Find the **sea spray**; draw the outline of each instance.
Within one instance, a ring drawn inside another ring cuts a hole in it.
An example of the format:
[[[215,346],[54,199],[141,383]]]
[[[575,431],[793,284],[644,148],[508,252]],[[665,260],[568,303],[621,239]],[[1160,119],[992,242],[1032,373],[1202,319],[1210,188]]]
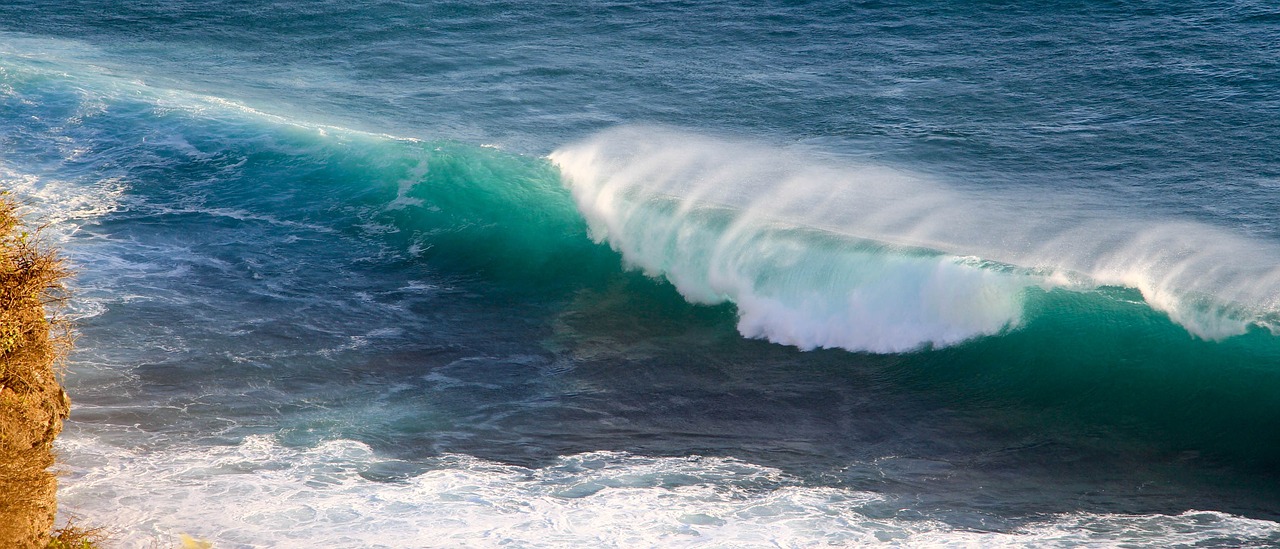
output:
[[[1254,241],[1205,224],[1147,218],[1140,212],[1086,206],[1080,199],[1046,193],[953,188],[921,176],[880,167],[842,164],[730,139],[718,139],[661,127],[635,126],[606,131],[552,153],[590,226],[593,238],[610,243],[629,263],[674,283],[688,297],[697,302],[734,301],[742,309],[743,333],[803,347],[836,346],[854,350],[901,351],[927,344],[947,344],[995,333],[1020,321],[1020,290],[1033,287],[1093,288],[1115,284],[1140,290],[1146,302],[1201,338],[1217,339],[1245,333],[1250,325],[1271,326],[1280,310],[1280,247],[1265,241]],[[776,298],[758,294],[763,280],[790,276],[794,286],[813,289],[779,310]],[[870,240],[879,251],[829,266],[841,247],[821,244],[836,238],[855,248]],[[830,331],[829,312],[797,313],[803,303],[820,303],[860,319]],[[809,268],[853,277],[844,281],[802,279]],[[821,234],[805,240],[776,238],[779,232]],[[887,298],[882,308],[867,301],[868,294]],[[743,264],[752,261],[773,262],[768,269]],[[724,220],[708,223],[711,209]],[[815,320],[809,332],[799,318]],[[764,313],[757,307],[764,303],[776,313]],[[875,334],[878,325],[894,335]],[[805,337],[781,331],[806,330]],[[896,270],[891,264],[916,266]],[[868,268],[878,273],[859,277]]]

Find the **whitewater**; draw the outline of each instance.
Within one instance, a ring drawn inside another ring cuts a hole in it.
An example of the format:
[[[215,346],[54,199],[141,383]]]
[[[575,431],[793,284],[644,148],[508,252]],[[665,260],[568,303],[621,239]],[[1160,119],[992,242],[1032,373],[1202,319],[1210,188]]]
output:
[[[1280,179],[1274,10],[1258,2],[1215,6],[1078,6],[1048,1],[990,10],[965,5],[597,3],[529,6],[503,3],[277,2],[259,6],[165,0],[135,5],[18,2],[0,6],[0,187],[25,202],[79,271],[67,310],[80,332],[65,380],[75,405],[62,440],[62,517],[112,526],[122,547],[170,546],[185,534],[225,547],[434,547],[1197,546],[1277,546],[1280,394]]]
[[[960,193],[939,184],[875,166],[824,166],[759,147],[678,134],[658,128],[620,128],[550,155],[566,177],[597,241],[608,240],[626,261],[655,276],[666,276],[688,299],[702,304],[728,300],[739,306],[741,332],[806,349],[827,347],[884,352],[910,351],[926,344],[945,346],[979,335],[992,335],[1019,323],[1023,307],[1019,294],[1030,287],[1089,289],[1114,285],[1139,290],[1145,301],[1199,337],[1218,339],[1245,333],[1251,325],[1272,328],[1280,308],[1280,247],[1193,223],[1122,217],[1124,213],[1089,207],[1071,196],[1015,191]]]

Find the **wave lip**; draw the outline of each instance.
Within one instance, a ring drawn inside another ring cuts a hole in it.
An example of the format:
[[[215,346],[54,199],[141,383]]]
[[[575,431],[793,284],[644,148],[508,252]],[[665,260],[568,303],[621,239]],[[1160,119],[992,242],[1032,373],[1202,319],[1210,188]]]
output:
[[[1254,325],[1274,330],[1280,299],[1280,248],[1199,223],[1134,217],[1131,212],[1089,206],[1082,198],[1011,191],[962,191],[922,177],[876,166],[834,165],[759,145],[699,136],[659,127],[635,126],[608,130],[551,154],[597,242],[607,242],[629,266],[671,281],[685,298],[695,303],[735,303],[742,334],[802,348],[837,347],[855,351],[898,352],[951,345],[1018,327],[1024,322],[1024,300],[1028,289],[1092,290],[1106,285],[1138,289],[1147,305],[1202,339],[1216,340],[1245,333]]]
[[[728,145],[681,136],[684,146],[652,143],[620,147],[619,139],[638,137],[635,128],[557,151],[552,154],[588,223],[592,238],[616,249],[629,266],[669,280],[688,301],[705,304],[733,302],[739,310],[738,330],[744,335],[807,349],[834,348],[885,353],[951,345],[979,336],[996,334],[1021,323],[1023,289],[1044,284],[1035,274],[914,246],[888,244],[846,233],[819,219],[823,210],[842,199],[826,183],[833,175],[822,170],[795,166],[795,159],[759,150],[737,151]],[[853,182],[882,195],[893,191],[885,185],[910,183],[900,175],[880,168],[853,174]]]

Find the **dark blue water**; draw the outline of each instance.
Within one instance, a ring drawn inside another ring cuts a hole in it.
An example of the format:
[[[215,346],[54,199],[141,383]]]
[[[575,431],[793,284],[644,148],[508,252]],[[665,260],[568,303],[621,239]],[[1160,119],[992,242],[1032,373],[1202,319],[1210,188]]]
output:
[[[81,334],[66,380],[76,405],[63,440],[63,510],[120,529],[124,544],[170,543],[183,532],[229,547],[619,546],[799,547],[885,543],[912,546],[1263,546],[1279,544],[1280,411],[1280,11],[1264,3],[795,3],[155,2],[10,2],[0,6],[0,185],[31,205],[80,271],[71,310]]]

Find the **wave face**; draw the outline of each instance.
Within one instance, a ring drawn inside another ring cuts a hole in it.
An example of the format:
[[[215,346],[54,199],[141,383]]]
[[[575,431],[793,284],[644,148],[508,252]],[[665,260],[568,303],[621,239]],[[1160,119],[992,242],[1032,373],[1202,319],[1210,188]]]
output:
[[[1124,217],[1124,210],[1088,209],[1070,196],[1026,196],[1018,192],[962,192],[917,176],[882,168],[831,164],[756,145],[697,136],[660,128],[619,128],[556,151],[550,157],[560,167],[597,241],[606,242],[634,266],[671,281],[685,297],[696,303],[734,302],[739,308],[741,333],[807,349],[826,347],[895,353],[927,346],[945,346],[1018,326],[1023,320],[1025,293],[1030,289],[1066,288],[1077,292],[1115,285],[1140,291],[1145,302],[1201,338],[1218,339],[1243,334],[1252,326],[1275,329],[1280,307],[1280,249],[1270,242],[1249,240],[1203,224]]]
[[[1122,204],[1100,204],[1061,194],[963,188],[899,170],[842,163],[737,140],[712,138],[666,128],[631,127],[611,130],[557,150],[550,156],[565,178],[594,238],[618,252],[628,266],[669,282],[689,303],[733,305],[739,334],[804,349],[831,348],[874,353],[914,352],[906,378],[975,405],[1061,411],[1074,421],[1130,425],[1178,446],[1201,448],[1239,463],[1274,464],[1280,446],[1251,435],[1280,427],[1275,389],[1280,387],[1280,341],[1276,329],[1280,252],[1272,241],[1244,237],[1204,223],[1143,215]]]

